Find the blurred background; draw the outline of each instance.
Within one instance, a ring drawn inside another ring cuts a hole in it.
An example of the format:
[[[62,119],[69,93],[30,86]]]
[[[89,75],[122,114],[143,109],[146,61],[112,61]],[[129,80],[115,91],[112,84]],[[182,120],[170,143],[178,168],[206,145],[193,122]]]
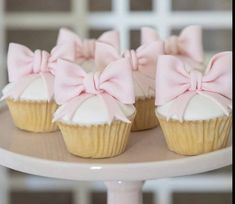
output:
[[[232,0],[119,0],[0,0],[0,90],[7,82],[6,57],[8,42],[15,42],[24,44],[32,49],[45,49],[49,51],[55,44],[59,28],[63,26],[73,30],[83,37],[89,37],[93,38],[97,37],[106,30],[115,29],[119,30],[121,35],[121,45],[122,49],[139,47],[140,35],[139,28],[142,26],[150,26],[155,27],[163,38],[173,34],[177,34],[184,27],[191,24],[199,24],[203,26],[203,36],[204,48],[206,52],[206,58],[217,52],[232,49]],[[106,199],[105,186],[100,182],[76,182],[51,179],[28,175],[17,172],[0,167],[0,204],[106,204]],[[144,191],[144,204],[228,204],[232,203],[231,191],[232,191],[232,179],[231,166],[208,173],[172,179],[163,179],[156,181],[150,181],[145,184]]]

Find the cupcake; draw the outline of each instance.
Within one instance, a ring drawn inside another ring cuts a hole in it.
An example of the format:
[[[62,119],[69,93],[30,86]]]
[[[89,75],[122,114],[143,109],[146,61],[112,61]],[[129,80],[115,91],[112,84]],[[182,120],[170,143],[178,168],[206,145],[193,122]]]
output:
[[[60,106],[54,115],[54,120],[58,125],[61,131],[67,148],[69,152],[80,157],[93,158],[104,158],[117,156],[125,151],[133,120],[135,115],[134,100],[134,94],[130,63],[128,59],[122,59],[111,52],[110,45],[98,42],[96,44],[96,69],[103,71],[87,72],[78,64],[63,60],[59,60],[59,68],[56,73],[55,82],[55,97],[56,101]]]
[[[200,26],[194,25],[192,25],[185,28],[180,32],[179,36],[173,35],[165,39],[161,39],[160,35],[153,29],[149,27],[143,27],[142,30],[142,40],[141,38],[142,43],[149,43],[155,41],[163,41],[164,43],[164,54],[167,55],[172,55],[177,57],[184,61],[186,70],[189,71],[193,68],[198,70],[203,71],[204,65],[203,60],[203,51],[202,34],[202,30]]]
[[[163,54],[163,43],[161,42],[154,41],[150,42],[144,43],[135,50],[128,50],[124,52],[123,57],[129,59],[131,63],[132,67],[132,71],[134,84],[135,98],[135,106],[137,111],[135,119],[132,127],[132,131],[139,131],[149,129],[156,127],[159,123],[155,115],[155,103],[154,105],[155,97],[155,77],[157,58],[159,55]]]
[[[231,128],[232,118],[232,52],[223,52],[213,56],[205,72],[203,73],[197,70],[192,70],[188,73],[185,69],[185,65],[179,58],[172,56],[160,56],[158,60],[158,65],[156,76],[156,103],[157,107],[155,111],[158,118],[166,140],[169,149],[174,152],[185,155],[196,155],[206,153],[226,147]]]
[[[95,67],[94,63],[95,53],[95,47],[96,41],[100,42],[105,43],[112,46],[119,51],[120,47],[119,33],[118,32],[113,30],[105,32],[98,38],[96,39],[84,39],[80,38],[77,34],[65,28],[61,28],[57,39],[57,44],[61,45],[62,44],[71,43],[75,46],[76,54],[76,62],[79,64],[88,71],[92,71]]]
[[[57,68],[57,62],[58,58],[61,58],[73,60],[75,59],[75,51],[72,45],[56,46],[49,54],[47,51],[37,50],[33,52],[28,48],[20,44],[10,43],[8,53],[8,69],[9,83],[3,90],[3,95],[2,100],[5,99],[6,101],[15,124],[19,129],[38,133],[43,132],[51,132],[57,130],[57,126],[52,123],[52,117],[57,107],[57,105],[54,100],[54,75]]]

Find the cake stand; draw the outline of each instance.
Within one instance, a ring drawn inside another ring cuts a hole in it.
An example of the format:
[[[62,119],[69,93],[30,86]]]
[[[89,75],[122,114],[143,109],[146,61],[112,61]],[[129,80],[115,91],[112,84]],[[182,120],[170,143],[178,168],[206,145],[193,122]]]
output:
[[[146,180],[170,177],[189,175],[203,172],[223,167],[232,164],[232,147],[231,140],[226,148],[213,152],[197,156],[193,156],[187,157],[170,152],[167,148],[161,129],[157,128],[146,131],[131,133],[129,144],[126,152],[119,156],[107,159],[84,159],[71,155],[66,149],[61,133],[57,132],[48,134],[35,134],[22,131],[16,128],[13,123],[8,109],[4,104],[0,104],[0,165],[19,171],[31,174],[48,177],[76,180],[98,181],[104,181],[108,192],[108,204],[142,204],[142,186]]]

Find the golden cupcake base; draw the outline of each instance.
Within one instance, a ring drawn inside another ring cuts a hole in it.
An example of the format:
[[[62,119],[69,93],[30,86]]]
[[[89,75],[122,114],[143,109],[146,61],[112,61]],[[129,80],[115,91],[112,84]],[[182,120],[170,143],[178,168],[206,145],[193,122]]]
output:
[[[13,119],[15,126],[23,130],[38,133],[52,132],[58,130],[58,128],[56,124],[52,123],[53,115],[57,108],[57,104],[54,101],[50,102],[34,101],[14,100],[10,98],[9,97],[6,101]]]
[[[155,115],[155,99],[153,98],[147,98],[145,99],[137,99],[135,104],[136,110],[136,117],[135,117],[131,131],[138,131],[150,129],[158,126],[159,124],[159,122]]]
[[[232,115],[228,116],[220,117],[208,120],[192,121],[185,121],[181,122],[177,120],[171,120],[167,121],[163,116],[158,115],[159,122],[163,132],[169,149],[174,152],[184,155],[197,155],[205,153],[210,152],[226,147],[230,133],[231,129],[232,121]]]
[[[81,157],[90,158],[104,158],[117,156],[125,151],[130,133],[132,123],[127,123],[120,121],[113,121],[110,125],[106,124],[102,125],[94,125],[88,126],[72,125],[61,122],[57,123],[61,131],[68,151],[73,154]]]

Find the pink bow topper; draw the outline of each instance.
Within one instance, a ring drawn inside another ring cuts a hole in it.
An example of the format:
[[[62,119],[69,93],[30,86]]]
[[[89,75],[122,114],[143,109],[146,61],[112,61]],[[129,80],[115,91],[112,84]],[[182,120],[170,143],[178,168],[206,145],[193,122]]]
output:
[[[168,39],[164,40],[164,50],[165,54],[170,55],[181,55],[186,56],[198,62],[202,63],[203,61],[203,56],[202,35],[202,30],[200,26],[192,25],[194,26],[189,26],[182,30],[182,31],[179,36],[170,36]],[[153,41],[161,41],[161,39],[159,35],[154,29],[147,27],[143,27],[141,30],[141,40],[142,44],[147,44]]]
[[[176,57],[167,55],[159,57],[158,62],[158,67],[156,75],[156,99],[155,104],[160,106],[165,104],[173,100],[173,102],[169,110],[167,118],[169,119],[172,115],[177,115],[182,122],[185,110],[189,102],[195,94],[200,94],[206,96],[217,104],[224,112],[227,116],[232,108],[232,101],[231,103],[232,95],[232,52],[222,52],[215,55],[211,60],[204,74],[204,75],[199,71],[193,70],[189,73],[185,71],[185,64]]]
[[[57,46],[51,50],[51,54],[43,50],[35,50],[34,52],[25,46],[18,44],[14,43],[10,43],[8,53],[8,69],[9,81],[16,83],[14,89],[11,90],[2,97],[5,98],[11,96],[16,99],[20,96],[27,86],[34,80],[39,77],[42,77],[48,90],[48,100],[52,99],[53,93],[53,76],[55,73],[58,58],[61,58],[71,60],[75,60],[74,51],[74,47],[72,44],[62,45]]]
[[[107,66],[113,62],[118,60],[122,58],[121,57],[117,49],[114,47],[108,44],[100,42],[97,41],[96,43],[95,56],[94,61],[95,59],[95,64],[96,70],[101,71],[107,67]]]
[[[155,71],[156,67],[157,59],[158,56],[164,54],[164,50],[163,43],[161,42],[151,42],[153,43],[144,44],[139,47],[135,50],[128,50],[123,53],[124,57],[129,58],[131,62],[132,66],[132,69],[135,71],[139,70],[141,72],[149,76],[153,76],[153,73],[155,76]]]
[[[134,50],[126,51],[123,53],[124,57],[130,61],[133,72],[133,77],[135,80],[141,87],[146,94],[150,91],[148,90],[154,91],[155,89],[155,76],[156,64],[158,55],[163,54],[163,43],[161,42],[153,42],[146,45],[144,45],[140,46],[135,52]],[[118,51],[112,46],[108,44],[97,42],[96,41],[95,60],[96,70],[102,70],[111,63],[116,60],[122,59]]]
[[[149,89],[155,90],[154,78],[156,69],[157,60],[158,56],[163,54],[164,52],[163,42],[152,42],[150,43],[141,45],[140,47],[135,50],[128,50],[123,53],[124,57],[130,59],[133,71],[133,76],[136,82],[140,83],[139,84],[142,88],[145,93],[147,93]]]
[[[130,61],[131,65],[133,71],[139,72],[149,77],[154,78],[155,74],[157,58],[159,55],[163,54],[163,43],[161,42],[152,42],[151,44],[145,45],[140,46],[137,50],[126,50],[123,54],[124,58],[126,58]],[[95,56],[95,60],[96,70],[102,70],[112,62],[116,60],[121,59],[121,57],[117,49],[116,49],[112,46],[108,44],[99,42],[96,42]]]
[[[72,43],[75,45],[76,49],[76,60],[80,63],[86,60],[94,59],[95,47],[96,41],[106,43],[112,46],[118,50],[120,45],[119,34],[117,31],[108,31],[103,33],[97,40],[93,39],[81,39],[78,35],[71,31],[65,28],[61,28],[58,35],[57,44],[61,44]]]
[[[88,73],[85,72],[80,65],[70,62],[63,60],[59,60],[59,68],[56,74],[55,81],[55,99],[58,104],[62,105],[56,112],[54,116],[54,120],[57,120],[61,118],[66,115],[67,117],[71,119],[79,106],[89,98],[95,95],[97,95],[102,98],[107,108],[107,111],[109,115],[109,122],[110,124],[114,117],[123,121],[130,122],[120,109],[118,101],[125,104],[133,104],[135,100],[133,89],[132,75],[131,72],[131,65],[127,59],[119,59],[111,63],[106,67],[104,67],[102,72]]]

